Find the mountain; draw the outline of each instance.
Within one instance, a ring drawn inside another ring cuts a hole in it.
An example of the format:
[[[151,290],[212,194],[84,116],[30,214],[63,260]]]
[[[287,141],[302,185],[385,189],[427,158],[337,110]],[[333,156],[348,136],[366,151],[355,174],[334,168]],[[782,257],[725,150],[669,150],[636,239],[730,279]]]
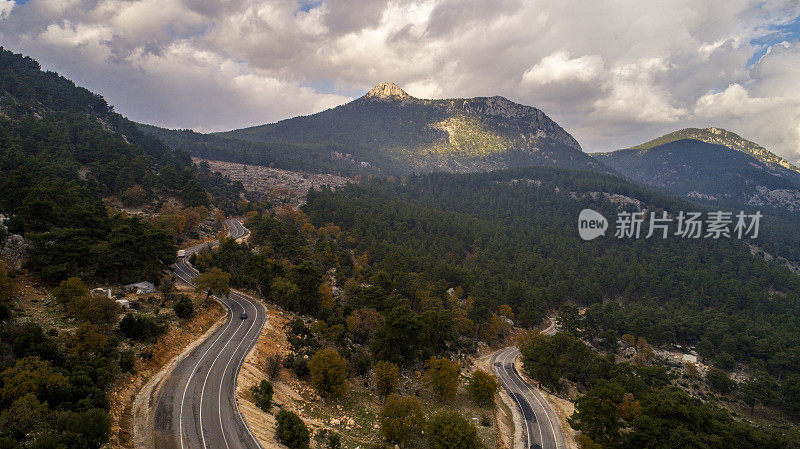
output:
[[[536,165],[595,170],[607,172],[607,168],[584,153],[576,140],[560,126],[536,108],[515,103],[503,97],[487,97],[433,100],[415,98],[394,84],[383,83],[376,86],[365,95],[349,103],[312,115],[293,118],[269,124],[215,134],[212,139],[202,135],[172,134],[165,130],[153,130],[170,143],[182,140],[180,147],[196,154],[211,150],[229,160],[247,156],[252,163],[260,149],[270,152],[274,159],[267,161],[285,169],[298,164],[297,157],[274,150],[277,145],[306,153],[315,169],[322,160],[337,168],[348,167],[352,171],[390,175],[437,171],[460,172],[486,171],[503,168]]]
[[[747,141],[735,134],[718,128],[684,129],[658,138],[633,148],[604,153],[599,153],[592,155],[605,164],[639,183],[705,203],[768,208],[778,211],[800,212],[800,171],[793,165],[755,143]]]
[[[788,161],[778,156],[752,141],[747,140],[732,132],[720,128],[712,127],[702,129],[694,128],[686,128],[665,135],[640,145],[632,148],[641,149],[647,149],[664,144],[679,140],[686,139],[698,140],[703,142],[725,146],[734,150],[748,154],[768,166],[773,168],[780,167],[800,174],[800,169]]]
[[[361,165],[356,161],[343,155],[339,157],[332,157],[332,154],[337,154],[338,147],[316,147],[279,143],[256,142],[224,137],[218,135],[199,133],[189,129],[173,130],[145,124],[136,123],[140,130],[159,139],[172,148],[189,153],[193,156],[201,158],[256,165],[271,166],[288,170],[322,173],[353,174],[378,174],[377,167]]]

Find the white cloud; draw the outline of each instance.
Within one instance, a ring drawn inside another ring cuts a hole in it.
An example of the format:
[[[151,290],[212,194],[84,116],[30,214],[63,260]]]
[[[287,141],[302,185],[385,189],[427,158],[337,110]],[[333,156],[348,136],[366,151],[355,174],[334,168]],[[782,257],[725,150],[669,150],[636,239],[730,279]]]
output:
[[[660,123],[670,123],[675,122],[685,116],[687,111],[683,108],[673,106],[669,92],[656,82],[657,76],[670,70],[668,64],[661,58],[645,58],[623,63],[616,66],[610,71],[611,77],[606,86],[606,95],[595,102],[592,115],[597,121],[620,120]]]
[[[724,91],[716,93],[709,93],[698,99],[694,108],[695,114],[701,117],[729,119],[738,118],[747,118],[761,114],[772,108],[779,107],[783,100],[780,98],[757,98],[751,97],[749,93],[742,85],[734,83],[728,86]]]
[[[0,0],[0,20],[1,20],[11,13],[11,12],[15,5],[15,2],[12,0]]]
[[[348,100],[382,81],[393,81],[420,97],[462,97],[480,95],[500,95],[541,108],[574,135],[588,151],[626,147],[683,126],[721,126],[740,133],[795,161],[800,155],[800,99],[796,85],[800,75],[797,36],[783,36],[768,48],[751,42],[775,34],[774,26],[788,24],[800,14],[800,3],[784,0],[676,0],[639,3],[634,9],[626,2],[523,0],[326,0],[302,3],[282,0],[230,0],[222,3],[197,0],[30,0],[23,5],[0,0],[0,43],[37,58],[45,68],[54,69],[105,96],[118,110],[138,120],[176,127],[219,130],[256,124],[316,111]],[[754,54],[766,53],[751,69],[748,64]]]
[[[597,77],[603,66],[603,58],[597,55],[588,55],[575,58],[570,58],[570,52],[559,50],[543,58],[529,69],[522,76],[522,84],[528,84],[526,83],[541,85],[554,83],[575,81],[588,82]]]
[[[747,137],[793,161],[800,157],[800,93],[796,88],[800,75],[800,45],[774,45],[771,51],[761,58],[752,71],[749,82],[746,86],[736,83],[731,84],[721,92],[711,92],[699,98],[694,106],[694,115],[698,118],[718,123]]]
[[[53,23],[47,26],[46,30],[37,37],[41,43],[49,45],[55,48],[60,47],[65,48],[80,47],[86,45],[90,45],[95,46],[112,37],[112,28],[104,25],[74,24],[67,20],[59,24]]]

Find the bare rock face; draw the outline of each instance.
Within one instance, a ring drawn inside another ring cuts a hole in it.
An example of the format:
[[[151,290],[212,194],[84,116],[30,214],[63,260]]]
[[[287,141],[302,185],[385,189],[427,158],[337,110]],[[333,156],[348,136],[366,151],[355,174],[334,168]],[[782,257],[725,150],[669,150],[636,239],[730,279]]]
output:
[[[0,255],[8,264],[10,269],[14,271],[18,271],[27,263],[30,258],[32,247],[21,235],[15,234],[11,234],[5,241],[0,248]]]
[[[365,98],[380,100],[404,100],[402,99],[413,98],[394,83],[380,83],[371,89],[365,96]]]

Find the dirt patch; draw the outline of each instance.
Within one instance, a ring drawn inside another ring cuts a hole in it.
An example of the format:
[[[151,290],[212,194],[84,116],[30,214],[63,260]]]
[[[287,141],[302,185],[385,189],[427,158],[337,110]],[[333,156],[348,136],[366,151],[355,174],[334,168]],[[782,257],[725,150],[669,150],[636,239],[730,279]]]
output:
[[[75,319],[66,315],[64,306],[56,301],[50,292],[48,287],[41,283],[31,276],[23,272],[17,274],[14,279],[17,290],[17,300],[15,305],[20,311],[19,322],[31,321],[38,324],[45,329],[51,328],[55,329],[60,333],[66,331],[74,331],[78,324]]]
[[[119,448],[132,448],[146,442],[142,440],[152,436],[149,416],[151,401],[160,381],[181,358],[190,349],[201,341],[200,337],[211,332],[222,323],[225,312],[221,305],[214,301],[205,303],[192,318],[186,321],[172,322],[167,330],[151,348],[152,357],[148,360],[137,359],[135,367],[135,374],[121,377],[108,394],[111,405],[110,413],[112,421],[108,447]],[[182,288],[181,293],[193,295],[192,289]],[[201,301],[195,298],[196,304]]]

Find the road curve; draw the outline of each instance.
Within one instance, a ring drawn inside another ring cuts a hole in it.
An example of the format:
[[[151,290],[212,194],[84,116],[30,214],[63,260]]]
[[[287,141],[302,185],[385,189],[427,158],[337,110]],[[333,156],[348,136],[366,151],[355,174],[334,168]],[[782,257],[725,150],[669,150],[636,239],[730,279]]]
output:
[[[228,298],[217,298],[227,310],[227,316],[224,323],[178,363],[161,385],[154,401],[154,447],[172,449],[221,449],[261,449],[241,417],[235,398],[235,382],[240,367],[248,352],[255,343],[266,320],[266,310],[262,303],[247,295],[232,291]],[[176,277],[190,285],[199,272],[188,263],[188,257],[202,248],[217,242],[212,242],[186,249],[186,257],[172,266]],[[242,238],[248,233],[239,220],[229,218],[226,222],[231,238]],[[244,311],[247,315],[246,320],[239,317]]]
[[[516,404],[522,416],[524,425],[522,432],[526,441],[526,447],[530,449],[565,449],[566,446],[559,419],[551,407],[536,389],[527,384],[517,372],[514,362],[520,355],[519,349],[515,346],[504,349],[496,353],[491,360],[494,372],[500,381],[504,389]]]

